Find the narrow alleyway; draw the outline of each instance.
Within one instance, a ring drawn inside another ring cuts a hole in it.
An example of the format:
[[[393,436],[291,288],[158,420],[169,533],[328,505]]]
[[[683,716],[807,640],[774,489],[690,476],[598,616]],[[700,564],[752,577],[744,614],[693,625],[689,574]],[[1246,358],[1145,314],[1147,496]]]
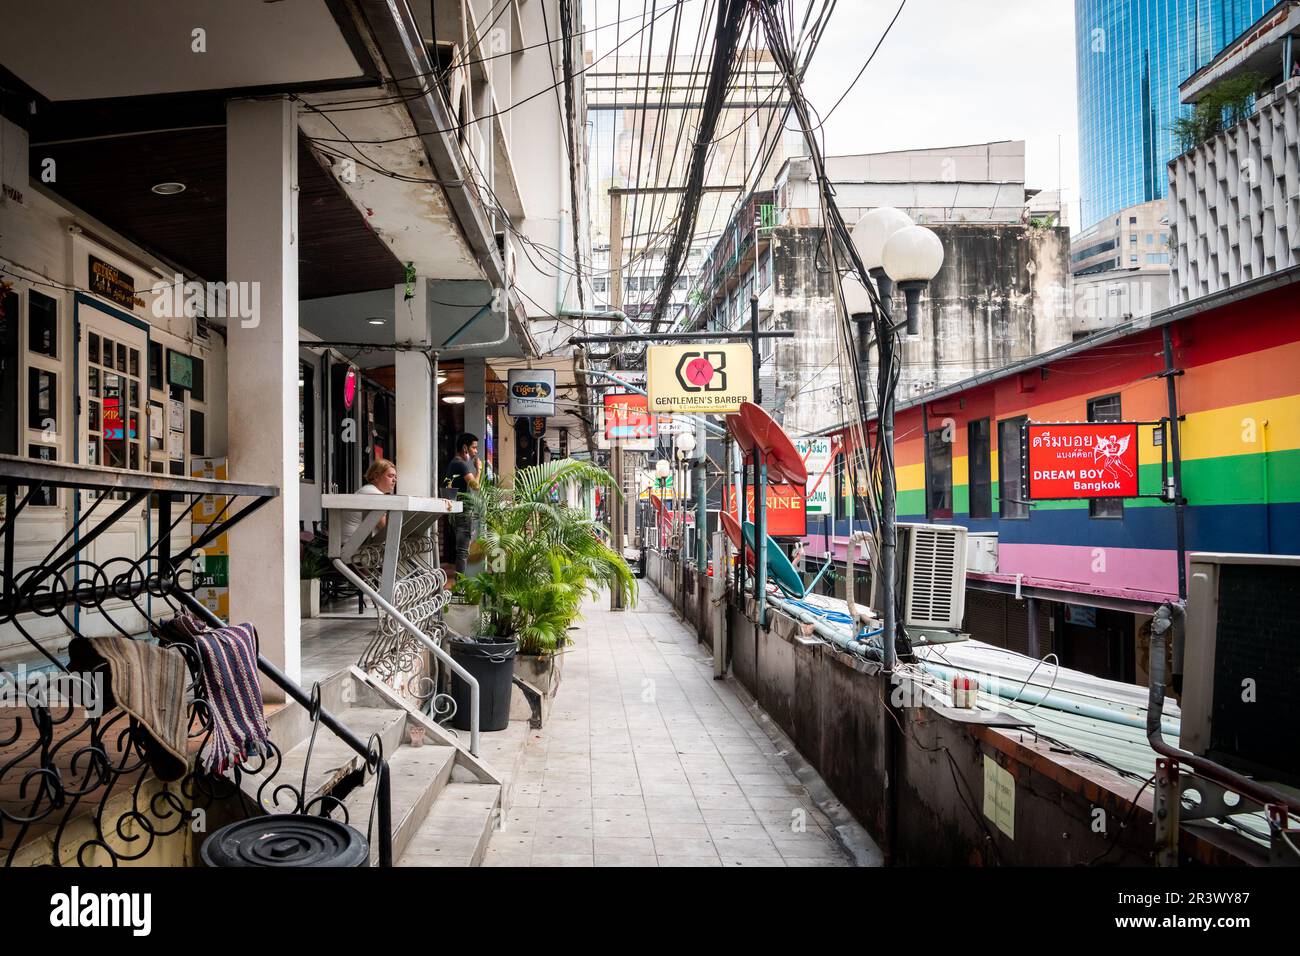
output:
[[[512,803],[503,831],[494,834],[484,865],[523,866],[657,865],[662,866],[847,866],[852,860],[830,835],[830,820],[818,810],[781,753],[737,695],[732,682],[714,681],[708,649],[676,618],[663,598],[644,582],[636,609],[611,613],[606,602],[590,603],[564,663],[562,682],[547,726],[533,735],[515,774]]]

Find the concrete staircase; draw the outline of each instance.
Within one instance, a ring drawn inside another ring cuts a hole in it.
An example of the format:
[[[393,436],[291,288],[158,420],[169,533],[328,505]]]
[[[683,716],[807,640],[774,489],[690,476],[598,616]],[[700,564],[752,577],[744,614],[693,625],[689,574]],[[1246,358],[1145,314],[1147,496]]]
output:
[[[354,667],[336,673],[321,683],[321,704],[363,741],[378,733],[389,765],[393,854],[396,866],[480,866],[492,834],[504,818],[502,778],[494,769],[468,752],[468,735],[457,738],[406,703],[383,684]],[[244,780],[245,793],[269,813],[290,812],[292,798],[284,795],[277,806],[275,789],[285,783],[299,788],[307,765],[306,793],[310,812],[319,812],[321,802],[328,803],[330,815],[348,823],[363,833],[372,831],[371,866],[378,865],[378,840],[370,821],[376,784],[375,777],[364,773],[364,760],[321,724],[311,745],[311,723],[307,710],[295,704],[284,707],[267,716],[271,737],[284,756],[281,764]],[[424,745],[412,746],[411,728],[424,728]],[[310,765],[305,764],[311,747]]]

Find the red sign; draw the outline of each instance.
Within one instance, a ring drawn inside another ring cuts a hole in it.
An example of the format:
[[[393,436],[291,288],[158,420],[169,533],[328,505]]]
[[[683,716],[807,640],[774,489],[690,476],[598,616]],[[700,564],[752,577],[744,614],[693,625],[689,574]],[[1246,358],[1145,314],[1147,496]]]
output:
[[[1100,422],[1096,423],[1027,423],[1027,452],[1028,498],[1037,500],[1056,499],[1120,498],[1138,496],[1138,424],[1131,422]]]
[[[806,507],[803,488],[783,483],[772,483],[767,486],[766,531],[772,537],[794,536],[801,537],[807,533]],[[755,490],[752,485],[747,488],[747,513],[752,521]],[[729,493],[728,508],[734,515],[736,511],[736,491],[734,486]]]
[[[605,393],[604,398],[605,434],[606,439],[621,439],[652,438],[658,435],[657,417],[649,413],[647,396],[633,393]]]

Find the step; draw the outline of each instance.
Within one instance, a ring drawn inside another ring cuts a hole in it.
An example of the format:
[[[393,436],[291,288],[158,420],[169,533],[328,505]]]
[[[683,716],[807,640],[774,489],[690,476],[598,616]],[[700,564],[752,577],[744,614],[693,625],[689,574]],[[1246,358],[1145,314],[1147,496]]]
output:
[[[456,757],[455,748],[425,745],[419,748],[405,745],[393,752],[389,759],[393,859],[398,859],[426,818],[438,795],[449,782]],[[376,828],[378,824],[378,809],[373,803],[377,780],[368,774],[364,785],[355,789],[344,801],[348,822],[361,833],[370,833],[370,815],[374,806]],[[371,839],[371,865],[378,865],[379,858],[378,839]],[[341,819],[341,814],[332,814]]]
[[[500,806],[501,787],[495,784],[469,783],[448,783],[439,794],[427,817],[419,827],[397,862],[398,867],[475,867],[481,865]]]
[[[308,771],[305,800],[309,804],[318,797],[329,793],[346,775],[364,767],[365,759],[322,724],[318,729]],[[273,759],[261,774],[250,774],[243,778],[243,790],[255,801],[269,774],[275,774],[260,794],[260,805],[267,813],[290,812],[292,797],[285,792],[277,803],[274,791],[284,785],[291,785],[296,790],[301,786],[311,744],[309,727],[308,737],[284,753],[278,769]],[[403,735],[406,719],[404,711],[384,708],[349,708],[336,713],[340,722],[365,744],[374,733],[380,734],[385,754],[396,751]],[[316,812],[321,808],[314,806],[311,811]]]

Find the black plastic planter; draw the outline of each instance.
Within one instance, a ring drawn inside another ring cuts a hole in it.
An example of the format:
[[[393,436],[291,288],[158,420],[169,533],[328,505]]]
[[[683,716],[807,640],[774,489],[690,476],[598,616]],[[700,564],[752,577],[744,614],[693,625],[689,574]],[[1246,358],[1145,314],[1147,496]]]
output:
[[[518,645],[516,640],[502,642],[492,638],[479,639],[454,639],[449,642],[449,650],[453,659],[479,682],[479,718],[481,731],[499,731],[507,728],[509,721],[514,663]],[[458,730],[470,730],[471,697],[469,685],[454,670],[450,675],[451,695],[457,705],[451,725]]]

